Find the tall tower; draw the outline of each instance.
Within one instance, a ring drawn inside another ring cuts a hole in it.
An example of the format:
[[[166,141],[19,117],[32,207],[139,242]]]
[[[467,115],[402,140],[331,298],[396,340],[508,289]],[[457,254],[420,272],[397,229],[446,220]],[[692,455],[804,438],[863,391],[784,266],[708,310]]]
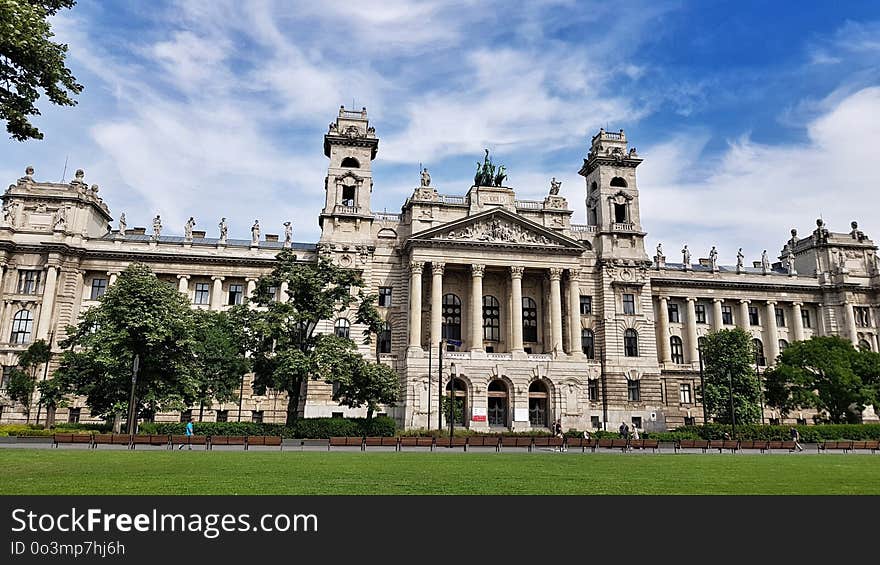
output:
[[[635,169],[642,161],[637,154],[635,148],[628,149],[624,131],[610,132],[601,129],[591,140],[591,149],[579,173],[586,178],[587,198],[587,225],[596,226],[597,238],[597,251],[602,258],[637,264],[649,261],[644,248],[644,233],[640,224],[639,193],[637,186]]]
[[[341,106],[336,121],[330,124],[328,133],[324,137],[324,153],[330,159],[325,184],[326,199],[324,208],[319,217],[319,225],[322,229],[322,242],[330,239],[356,241],[368,238],[370,234],[370,226],[373,216],[370,206],[370,198],[372,190],[371,162],[377,154],[378,142],[374,128],[369,125],[366,108],[359,111],[350,111]]]

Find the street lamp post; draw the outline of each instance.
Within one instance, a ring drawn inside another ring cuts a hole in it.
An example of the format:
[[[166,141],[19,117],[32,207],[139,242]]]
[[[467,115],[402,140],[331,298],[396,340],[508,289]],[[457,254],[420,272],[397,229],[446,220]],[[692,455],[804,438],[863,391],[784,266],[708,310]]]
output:
[[[704,370],[704,368],[702,353],[702,343],[698,342],[698,348],[699,370],[701,389],[701,400],[703,416],[703,424],[706,425],[707,423],[707,410],[705,400]]]
[[[734,401],[733,384],[732,371],[728,370],[730,390],[729,389],[730,401],[730,406],[732,429],[732,439],[736,439],[736,431],[735,408]]]
[[[135,396],[137,376],[139,368],[139,354],[136,354],[133,361],[130,399],[129,403],[128,426],[128,434],[132,436],[135,432],[135,419],[136,415],[135,402]]]
[[[756,375],[758,379],[759,383],[759,390],[761,409],[761,422],[763,426],[765,424],[764,407],[763,387],[760,370],[759,359],[758,353],[756,352],[755,360],[756,362]]]
[[[456,376],[455,363],[451,363],[450,368],[450,389],[449,406],[450,404],[449,413],[449,434],[450,448],[452,445],[452,440],[454,432],[455,410],[455,384],[454,380]]]

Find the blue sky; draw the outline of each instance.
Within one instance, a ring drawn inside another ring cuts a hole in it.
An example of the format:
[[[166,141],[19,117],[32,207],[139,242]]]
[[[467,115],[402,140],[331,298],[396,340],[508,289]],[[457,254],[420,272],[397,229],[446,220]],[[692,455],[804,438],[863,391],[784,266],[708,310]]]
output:
[[[116,215],[125,210],[129,226],[148,226],[153,215],[161,212],[167,233],[181,233],[189,215],[212,236],[222,215],[230,219],[230,237],[245,237],[257,217],[267,233],[282,233],[282,222],[292,219],[296,241],[316,241],[326,165],[321,139],[341,104],[366,108],[381,142],[374,169],[373,209],[396,211],[418,183],[418,163],[425,164],[442,194],[465,194],[484,146],[506,167],[519,199],[542,198],[555,175],[579,223],[584,223],[584,181],[577,175],[591,135],[600,127],[624,130],[645,161],[639,169],[643,227],[649,234],[649,253],[660,240],[671,259],[685,242],[700,257],[717,244],[722,263],[733,263],[739,246],[755,261],[764,248],[776,255],[794,227],[806,236],[820,214],[834,231],[848,231],[850,220],[880,240],[880,166],[880,4],[873,2],[648,2],[488,1],[275,2],[213,1],[102,2],[83,0],[53,20],[57,37],[70,45],[69,65],[85,88],[75,108],[56,108],[41,100],[43,141],[0,141],[0,179],[10,184],[31,164],[40,180],[59,181],[67,158],[67,181],[81,167]]]

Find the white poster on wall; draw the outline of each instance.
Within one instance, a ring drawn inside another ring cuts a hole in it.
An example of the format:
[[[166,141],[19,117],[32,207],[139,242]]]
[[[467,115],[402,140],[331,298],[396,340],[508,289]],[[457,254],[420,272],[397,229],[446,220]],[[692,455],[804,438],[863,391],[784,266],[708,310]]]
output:
[[[514,412],[514,421],[521,422],[527,422],[529,419],[528,412],[528,408],[516,408]]]

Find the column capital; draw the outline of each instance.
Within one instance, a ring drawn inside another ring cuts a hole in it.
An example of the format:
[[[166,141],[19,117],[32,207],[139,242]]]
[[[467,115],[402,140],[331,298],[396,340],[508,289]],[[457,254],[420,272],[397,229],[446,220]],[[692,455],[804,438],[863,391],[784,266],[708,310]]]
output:
[[[740,304],[747,304],[747,305],[751,303],[751,300],[749,299],[740,299]]]
[[[775,306],[777,305],[777,301],[773,300],[769,300],[767,301],[766,302],[767,306]]]
[[[722,298],[713,298],[713,302],[716,303],[723,303],[724,301],[724,299]]]
[[[794,301],[790,304],[792,304],[792,306],[801,307],[803,307],[803,302],[799,301]]]
[[[696,302],[698,299],[696,297],[692,297],[688,296],[690,297],[685,297],[686,301],[691,302]]]
[[[669,298],[669,297],[665,295],[660,295],[656,297],[658,298],[658,300],[662,302],[667,302],[668,304]]]
[[[552,281],[556,281],[560,280],[562,273],[563,269],[555,267],[551,267],[549,270],[549,276],[551,280]]]
[[[224,276],[214,275],[210,277],[212,281],[221,281],[225,280],[225,278]]]
[[[578,278],[580,274],[580,269],[578,268],[570,268],[569,271],[569,276],[574,279]]]
[[[472,277],[484,277],[485,265],[481,264],[471,264]]]
[[[524,267],[520,266],[510,266],[510,273],[512,279],[522,279],[524,272]]]
[[[432,262],[432,273],[435,275],[443,275],[445,270],[445,263],[441,262]]]
[[[259,278],[261,277],[245,277],[243,282],[254,282],[254,283],[261,279]],[[183,276],[187,277],[190,275],[177,275],[178,277]]]
[[[183,279],[187,279],[191,278],[191,275],[185,274],[178,274],[176,276],[178,280]]]
[[[410,270],[411,274],[421,274],[423,270],[424,266],[424,261],[410,261]]]

